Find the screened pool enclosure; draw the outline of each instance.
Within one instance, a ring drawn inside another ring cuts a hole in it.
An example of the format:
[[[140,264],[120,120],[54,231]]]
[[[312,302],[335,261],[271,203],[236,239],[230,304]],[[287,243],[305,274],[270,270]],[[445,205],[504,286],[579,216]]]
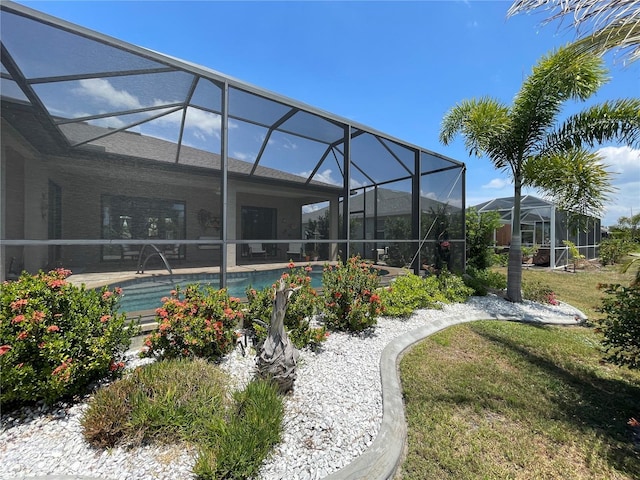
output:
[[[2,167],[1,279],[12,278],[24,269],[31,272],[61,266],[76,272],[126,272],[213,268],[220,272],[221,286],[227,285],[226,272],[235,267],[311,259],[330,261],[355,255],[400,266],[441,265],[457,271],[464,267],[464,164],[307,105],[252,86],[209,69],[138,47],[16,4],[1,3],[2,54]]]
[[[557,209],[552,202],[526,194],[521,201],[521,230],[522,246],[535,247],[536,253],[533,258],[533,263],[539,266],[549,266],[554,268],[566,266],[572,261],[569,249],[563,241],[572,242],[585,259],[590,260],[598,258],[599,254],[599,244],[601,240],[601,224],[600,219],[594,218],[583,219],[581,224],[577,225],[570,212]],[[495,247],[508,247],[511,239],[511,232],[513,197],[495,199],[479,204],[474,207],[477,213],[492,211],[498,211],[503,227],[495,231],[494,240]]]

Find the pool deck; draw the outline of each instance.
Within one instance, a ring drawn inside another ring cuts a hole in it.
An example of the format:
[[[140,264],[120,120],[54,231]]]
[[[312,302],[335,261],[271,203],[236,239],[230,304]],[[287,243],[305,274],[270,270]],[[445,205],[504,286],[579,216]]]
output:
[[[73,284],[79,286],[83,284],[88,288],[98,288],[107,285],[116,286],[120,282],[146,278],[169,277],[167,269],[148,269],[143,273],[137,273],[133,270],[125,271],[110,271],[73,274],[66,279]],[[231,273],[238,272],[252,272],[282,269],[286,270],[289,262],[280,262],[278,263],[267,263],[251,264],[228,267],[227,271]],[[220,266],[210,266],[188,267],[172,268],[173,275],[220,274]],[[381,277],[381,283],[385,285],[397,276],[403,274],[406,270],[381,264],[372,266],[389,272]],[[313,267],[324,266],[326,261],[297,262],[295,266],[304,266],[309,265]]]

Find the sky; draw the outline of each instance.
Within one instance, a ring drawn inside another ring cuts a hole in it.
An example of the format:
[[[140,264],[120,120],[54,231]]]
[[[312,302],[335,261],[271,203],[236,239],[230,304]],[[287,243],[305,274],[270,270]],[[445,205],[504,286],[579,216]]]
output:
[[[577,38],[570,21],[541,25],[547,15],[543,11],[506,18],[511,1],[452,0],[444,1],[138,1],[60,1],[18,1],[27,6],[124,41],[213,69],[226,75],[354,121],[416,145],[466,163],[466,205],[471,206],[493,198],[513,196],[513,186],[507,173],[496,170],[487,158],[470,157],[460,137],[447,147],[439,142],[440,123],[446,112],[462,100],[489,96],[509,105],[540,57]],[[640,213],[640,150],[609,143],[597,147],[613,176],[615,191],[602,217],[602,225],[615,225],[619,217]],[[612,99],[640,97],[640,60],[627,66],[615,51],[605,56],[610,81],[584,104],[568,104],[562,115],[572,114],[587,106]],[[541,196],[539,192],[531,190],[524,193]]]

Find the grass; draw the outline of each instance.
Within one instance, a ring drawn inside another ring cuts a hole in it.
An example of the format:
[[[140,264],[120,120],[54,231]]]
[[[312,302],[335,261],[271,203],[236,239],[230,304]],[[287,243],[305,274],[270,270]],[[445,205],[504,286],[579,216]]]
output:
[[[578,270],[574,273],[557,270],[552,271],[545,269],[523,269],[523,282],[530,281],[537,281],[550,286],[555,293],[558,300],[568,303],[585,313],[589,319],[594,320],[602,316],[596,310],[604,294],[596,287],[602,283],[618,283],[628,285],[635,274],[631,270],[624,274],[620,272],[620,265],[611,265],[604,267],[590,263],[588,268]],[[497,270],[506,275],[506,268],[502,267]]]
[[[228,479],[252,477],[258,472],[260,465],[273,446],[280,441],[284,411],[283,402],[274,385],[264,380],[252,381],[244,391],[229,393],[228,378],[218,367],[201,359],[188,360],[167,360],[140,367],[121,379],[99,390],[91,402],[82,420],[83,432],[88,443],[100,448],[109,448],[117,445],[129,447],[153,443],[179,442],[196,447],[200,451],[193,471],[199,479],[223,478]]]
[[[544,327],[508,322],[483,321],[452,327],[426,339],[404,356],[400,366],[408,423],[408,453],[401,470],[401,479],[433,479],[631,479],[640,478],[640,452],[634,449],[631,427],[626,423],[633,417],[640,420],[640,372],[601,363],[598,335],[590,329],[582,327]],[[558,298],[579,308],[591,318],[597,317],[595,307],[601,294],[595,286],[602,282],[628,283],[630,278],[608,269],[573,273],[525,270],[523,278],[540,281],[552,287]]]

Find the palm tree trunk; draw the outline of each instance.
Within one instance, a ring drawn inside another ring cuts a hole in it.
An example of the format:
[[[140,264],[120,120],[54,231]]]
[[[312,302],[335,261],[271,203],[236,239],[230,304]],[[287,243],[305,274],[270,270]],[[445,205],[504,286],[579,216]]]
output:
[[[522,266],[521,233],[520,221],[521,213],[521,176],[516,174],[514,177],[514,199],[512,215],[512,229],[511,242],[509,250],[509,256],[507,278],[507,297],[510,301],[518,303],[522,302],[522,293],[521,289],[522,283]]]

